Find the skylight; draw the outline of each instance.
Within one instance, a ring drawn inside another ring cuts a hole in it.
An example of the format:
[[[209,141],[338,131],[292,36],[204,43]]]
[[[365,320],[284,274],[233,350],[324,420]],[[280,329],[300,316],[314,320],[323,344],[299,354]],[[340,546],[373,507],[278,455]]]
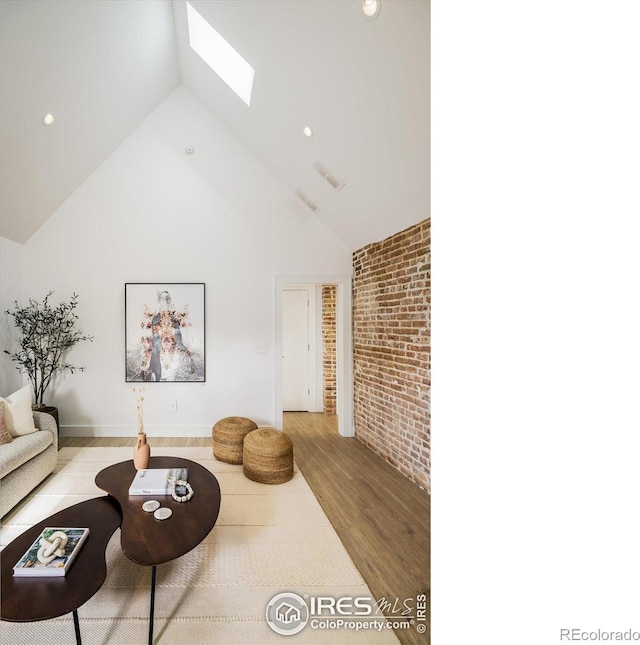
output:
[[[193,7],[187,2],[187,11],[190,46],[246,104],[250,106],[255,70],[244,59]]]

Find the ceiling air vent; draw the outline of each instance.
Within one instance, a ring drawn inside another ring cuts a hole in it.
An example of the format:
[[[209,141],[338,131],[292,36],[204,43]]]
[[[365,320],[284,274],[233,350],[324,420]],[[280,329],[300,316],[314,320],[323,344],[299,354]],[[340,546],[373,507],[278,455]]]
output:
[[[313,164],[313,168],[337,191],[341,190],[344,187],[345,183],[339,179],[334,175],[316,159]]]
[[[303,202],[316,214],[320,211],[320,207],[314,202],[305,194],[301,191],[297,189],[296,194],[301,200]]]

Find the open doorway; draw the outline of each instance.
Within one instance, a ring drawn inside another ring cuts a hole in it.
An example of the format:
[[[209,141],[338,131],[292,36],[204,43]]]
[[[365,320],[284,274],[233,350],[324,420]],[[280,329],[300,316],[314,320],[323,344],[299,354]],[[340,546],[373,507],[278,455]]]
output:
[[[318,412],[330,415],[337,415],[337,346],[336,339],[337,319],[336,314],[337,288],[335,284],[303,285],[284,285],[282,295],[282,380],[284,412]]]
[[[317,412],[337,415],[338,431],[342,436],[353,436],[353,406],[351,336],[351,280],[349,276],[276,278],[275,308],[276,316],[275,343],[276,347],[275,414],[276,427],[283,428],[283,411]],[[333,317],[333,334],[329,324]]]
[[[323,334],[318,332],[318,310],[323,316],[324,306],[322,299],[318,302],[316,285],[285,285],[282,294],[282,374],[283,412],[327,412],[318,405],[319,391],[324,390],[324,351]]]

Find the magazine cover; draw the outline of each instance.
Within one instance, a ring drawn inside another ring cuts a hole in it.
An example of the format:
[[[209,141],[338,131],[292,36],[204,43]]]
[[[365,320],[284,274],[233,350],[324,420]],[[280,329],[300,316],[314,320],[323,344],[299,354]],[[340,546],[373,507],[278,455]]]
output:
[[[140,495],[170,495],[172,490],[171,479],[186,481],[188,476],[188,468],[171,468],[169,469],[142,469],[137,472],[133,480],[129,490],[129,495],[133,496]]]
[[[89,534],[89,528],[46,527],[14,567],[13,576],[64,576]]]

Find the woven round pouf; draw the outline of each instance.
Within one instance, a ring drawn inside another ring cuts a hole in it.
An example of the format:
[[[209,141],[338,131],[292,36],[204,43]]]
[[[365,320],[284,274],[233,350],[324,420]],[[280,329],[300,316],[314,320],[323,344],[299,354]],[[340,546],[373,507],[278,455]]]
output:
[[[218,421],[212,428],[213,450],[214,457],[221,461],[232,464],[242,464],[243,460],[243,443],[246,435],[250,432],[258,428],[257,424],[250,419],[242,417],[227,417]]]
[[[293,476],[293,447],[290,438],[282,432],[272,428],[261,428],[251,432],[245,437],[243,452],[243,471],[246,477],[254,481],[267,484],[279,484],[289,481]]]

